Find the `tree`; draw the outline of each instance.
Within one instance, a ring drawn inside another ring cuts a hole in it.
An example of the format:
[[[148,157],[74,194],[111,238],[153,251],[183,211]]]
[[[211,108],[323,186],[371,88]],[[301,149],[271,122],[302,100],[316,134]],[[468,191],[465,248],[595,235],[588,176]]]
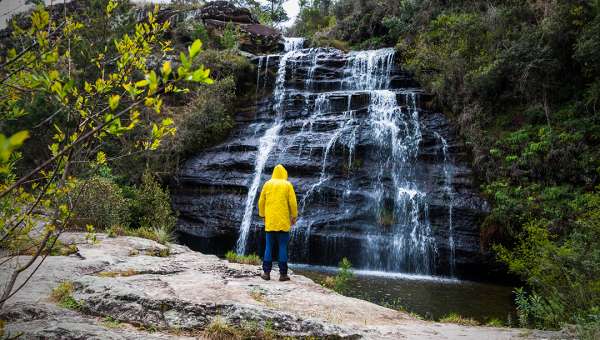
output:
[[[53,130],[53,136],[47,147],[50,151],[48,158],[24,173],[19,173],[14,169],[21,156],[18,151],[30,135],[26,130],[16,132],[9,137],[0,133],[0,247],[9,253],[0,262],[3,271],[12,269],[0,299],[0,307],[24,285],[59,243],[58,238],[68,225],[79,196],[85,185],[75,185],[74,168],[91,174],[106,162],[106,155],[100,149],[105,140],[122,138],[135,130],[140,137],[136,145],[140,150],[154,150],[160,146],[161,140],[175,132],[172,119],[161,115],[163,96],[188,92],[185,82],[210,84],[209,71],[202,66],[194,69],[193,60],[202,50],[201,40],[195,40],[186,52],[181,52],[176,66],[166,58],[173,50],[170,42],[162,38],[170,25],[169,21],[158,22],[158,6],[148,13],[144,21],[136,23],[133,32],[124,34],[86,60],[87,64],[78,68],[74,57],[87,56],[90,51],[84,40],[85,24],[76,20],[77,16],[67,16],[67,6],[61,15],[52,15],[42,7],[37,7],[23,25],[14,24],[11,39],[13,45],[0,60],[0,127],[4,127],[8,122],[23,119],[31,112],[33,103],[41,102],[45,107],[58,109],[45,112],[40,124]],[[113,0],[103,1],[103,21],[108,23],[116,9],[126,3]],[[16,279],[29,268],[33,268],[22,284],[15,288]],[[33,255],[24,262],[17,255]]]
[[[283,7],[285,0],[269,0],[268,9],[266,10],[270,14],[270,18],[272,22],[276,24],[279,23],[286,21],[289,19],[287,15],[287,13]]]

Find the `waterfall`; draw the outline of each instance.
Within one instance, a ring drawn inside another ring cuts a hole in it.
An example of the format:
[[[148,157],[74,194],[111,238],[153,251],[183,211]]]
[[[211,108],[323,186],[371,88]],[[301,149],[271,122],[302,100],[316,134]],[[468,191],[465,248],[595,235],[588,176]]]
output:
[[[395,53],[393,48],[345,53],[331,48],[304,48],[304,39],[286,37],[283,54],[258,57],[256,87],[266,87],[267,81],[260,78],[269,71],[269,58],[279,58],[271,102],[274,118],[257,124],[262,136],[257,139],[257,149],[247,193],[235,251],[242,254],[249,250],[250,231],[257,220],[255,207],[265,168],[279,162],[285,165],[309,166],[301,185],[296,186],[300,216],[292,232],[292,256],[305,261],[316,256],[328,258],[338,256],[336,251],[345,247],[344,240],[355,238],[352,254],[355,267],[371,270],[431,274],[436,271],[437,243],[429,216],[431,188],[424,184],[417,169],[418,158],[423,138],[418,89],[403,85],[397,78],[398,69],[394,63]],[[449,271],[453,276],[455,264],[452,177],[446,140],[434,131],[444,155],[444,192],[449,201],[448,242],[451,250]],[[323,249],[313,248],[315,237],[323,245]]]
[[[248,236],[252,222],[254,206],[256,198],[265,166],[270,154],[274,147],[278,139],[278,135],[282,125],[283,105],[286,95],[284,84],[285,83],[287,62],[297,49],[302,47],[304,40],[303,38],[286,38],[284,54],[280,58],[276,78],[275,87],[273,95],[274,99],[273,109],[275,112],[275,119],[271,126],[265,131],[264,135],[260,138],[254,168],[254,174],[246,199],[243,218],[240,226],[238,239],[236,245],[236,252],[243,255],[246,251],[246,247]],[[257,75],[257,86],[261,76]],[[268,67],[268,58],[267,63],[265,67]],[[259,66],[258,72],[261,71]]]
[[[284,52],[287,52],[302,49],[304,44],[305,38],[299,37],[289,37],[284,39]]]
[[[391,270],[399,266],[411,272],[426,273],[432,272],[434,244],[426,214],[427,208],[426,195],[418,187],[414,178],[414,170],[412,165],[416,157],[421,138],[421,134],[415,93],[406,93],[408,107],[402,110],[397,104],[396,93],[388,90],[375,90],[371,92],[370,115],[369,119],[373,138],[379,147],[379,158],[378,171],[374,183],[375,212],[378,216],[381,225],[388,228],[392,235],[377,233],[368,237],[370,243],[365,252],[370,261],[369,267]],[[391,186],[385,183],[391,179]],[[375,80],[376,85],[382,81]]]
[[[444,183],[443,189],[447,197],[448,203],[448,242],[450,250],[449,268],[451,277],[455,277],[455,256],[454,229],[453,220],[454,196],[452,185],[452,179],[453,175],[449,163],[448,148],[448,144],[445,138],[442,137],[438,132],[434,132],[434,134],[440,141],[442,145],[443,161]]]
[[[345,87],[349,89],[365,89],[370,90],[386,88],[389,85],[390,73],[393,66],[393,61],[395,54],[394,48],[386,48],[386,49],[352,52],[349,56],[348,66],[346,68],[346,76],[344,80]]]

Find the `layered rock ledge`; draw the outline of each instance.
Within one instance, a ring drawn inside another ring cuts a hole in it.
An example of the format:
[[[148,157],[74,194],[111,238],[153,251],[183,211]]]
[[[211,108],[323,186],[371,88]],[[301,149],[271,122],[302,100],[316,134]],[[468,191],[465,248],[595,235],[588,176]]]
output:
[[[78,242],[79,251],[76,255],[48,257],[29,284],[9,301],[0,314],[0,319],[7,321],[3,335],[27,338],[98,339],[128,339],[207,338],[204,330],[217,320],[237,328],[251,323],[261,329],[269,328],[279,337],[293,337],[389,339],[460,339],[563,338],[565,334],[505,328],[471,327],[418,320],[405,313],[382,307],[362,300],[346,297],[327,289],[300,275],[291,275],[292,282],[264,281],[258,277],[260,267],[230,263],[214,256],[201,254],[179,245],[164,246],[152,241],[133,237],[108,238],[100,234],[96,245],[87,244],[82,233],[71,233],[62,236],[64,242]],[[79,307],[75,310],[65,309],[50,300],[53,288],[66,281],[71,282],[73,287],[72,297]],[[2,271],[0,277],[4,281],[9,273]]]

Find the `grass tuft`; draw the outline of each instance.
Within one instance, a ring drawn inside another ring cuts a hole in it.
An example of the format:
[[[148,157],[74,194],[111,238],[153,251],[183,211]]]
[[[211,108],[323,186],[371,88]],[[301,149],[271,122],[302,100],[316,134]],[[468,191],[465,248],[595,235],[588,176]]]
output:
[[[216,316],[212,321],[205,329],[205,334],[209,339],[214,340],[220,340],[239,339],[240,337],[239,330],[225,322],[222,318]]]
[[[68,281],[64,281],[59,284],[56,288],[54,288],[51,294],[51,300],[55,302],[60,306],[68,309],[77,310],[81,308],[81,304],[71,296],[74,290],[74,286],[72,282]]]
[[[205,337],[212,340],[229,340],[233,339],[237,340],[246,339],[267,340],[278,339],[278,334],[273,328],[273,322],[267,321],[262,325],[255,321],[250,321],[244,322],[239,326],[228,324],[222,317],[215,317],[212,321],[205,329],[204,332]]]
[[[166,245],[170,243],[173,243],[175,238],[173,232],[172,228],[164,227],[140,227],[138,228],[128,228],[124,230],[125,235],[139,237],[149,239],[157,242],[161,244]]]
[[[106,316],[102,321],[102,323],[105,327],[110,328],[118,328],[122,327],[122,323],[118,320],[110,316]]]
[[[246,264],[255,265],[259,265],[263,262],[262,261],[259,256],[255,254],[245,255],[239,255],[233,251],[228,251],[225,256],[226,258],[229,262]]]
[[[505,325],[503,321],[497,318],[491,318],[486,322],[486,326],[493,327],[505,327]]]
[[[456,313],[451,313],[439,319],[439,322],[446,323],[452,323],[461,325],[466,326],[478,326],[479,322],[471,318],[467,318],[460,315]]]
[[[109,277],[113,278],[118,276],[123,277],[127,277],[136,275],[140,274],[139,272],[131,268],[128,269],[124,271],[103,271],[96,274],[97,276],[104,277]]]

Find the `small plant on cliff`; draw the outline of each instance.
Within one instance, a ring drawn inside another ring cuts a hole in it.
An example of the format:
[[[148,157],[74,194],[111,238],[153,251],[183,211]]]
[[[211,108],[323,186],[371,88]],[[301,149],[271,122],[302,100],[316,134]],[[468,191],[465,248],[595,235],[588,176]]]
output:
[[[220,40],[221,46],[225,49],[235,49],[238,47],[238,43],[239,33],[235,26],[232,22],[228,22],[223,32],[223,34]]]
[[[255,254],[245,255],[240,255],[233,251],[228,251],[225,256],[225,257],[229,262],[247,264],[254,265],[258,265],[262,263],[262,262],[259,256]]]
[[[350,283],[354,276],[352,269],[352,264],[345,256],[339,264],[339,270],[335,277],[327,277],[323,283],[323,285],[341,294],[343,294],[348,291]]]
[[[51,294],[51,300],[58,303],[58,305],[64,308],[76,310],[81,308],[81,304],[73,298],[72,294],[74,289],[73,283],[69,281],[64,281],[59,284],[56,288],[54,288]]]

